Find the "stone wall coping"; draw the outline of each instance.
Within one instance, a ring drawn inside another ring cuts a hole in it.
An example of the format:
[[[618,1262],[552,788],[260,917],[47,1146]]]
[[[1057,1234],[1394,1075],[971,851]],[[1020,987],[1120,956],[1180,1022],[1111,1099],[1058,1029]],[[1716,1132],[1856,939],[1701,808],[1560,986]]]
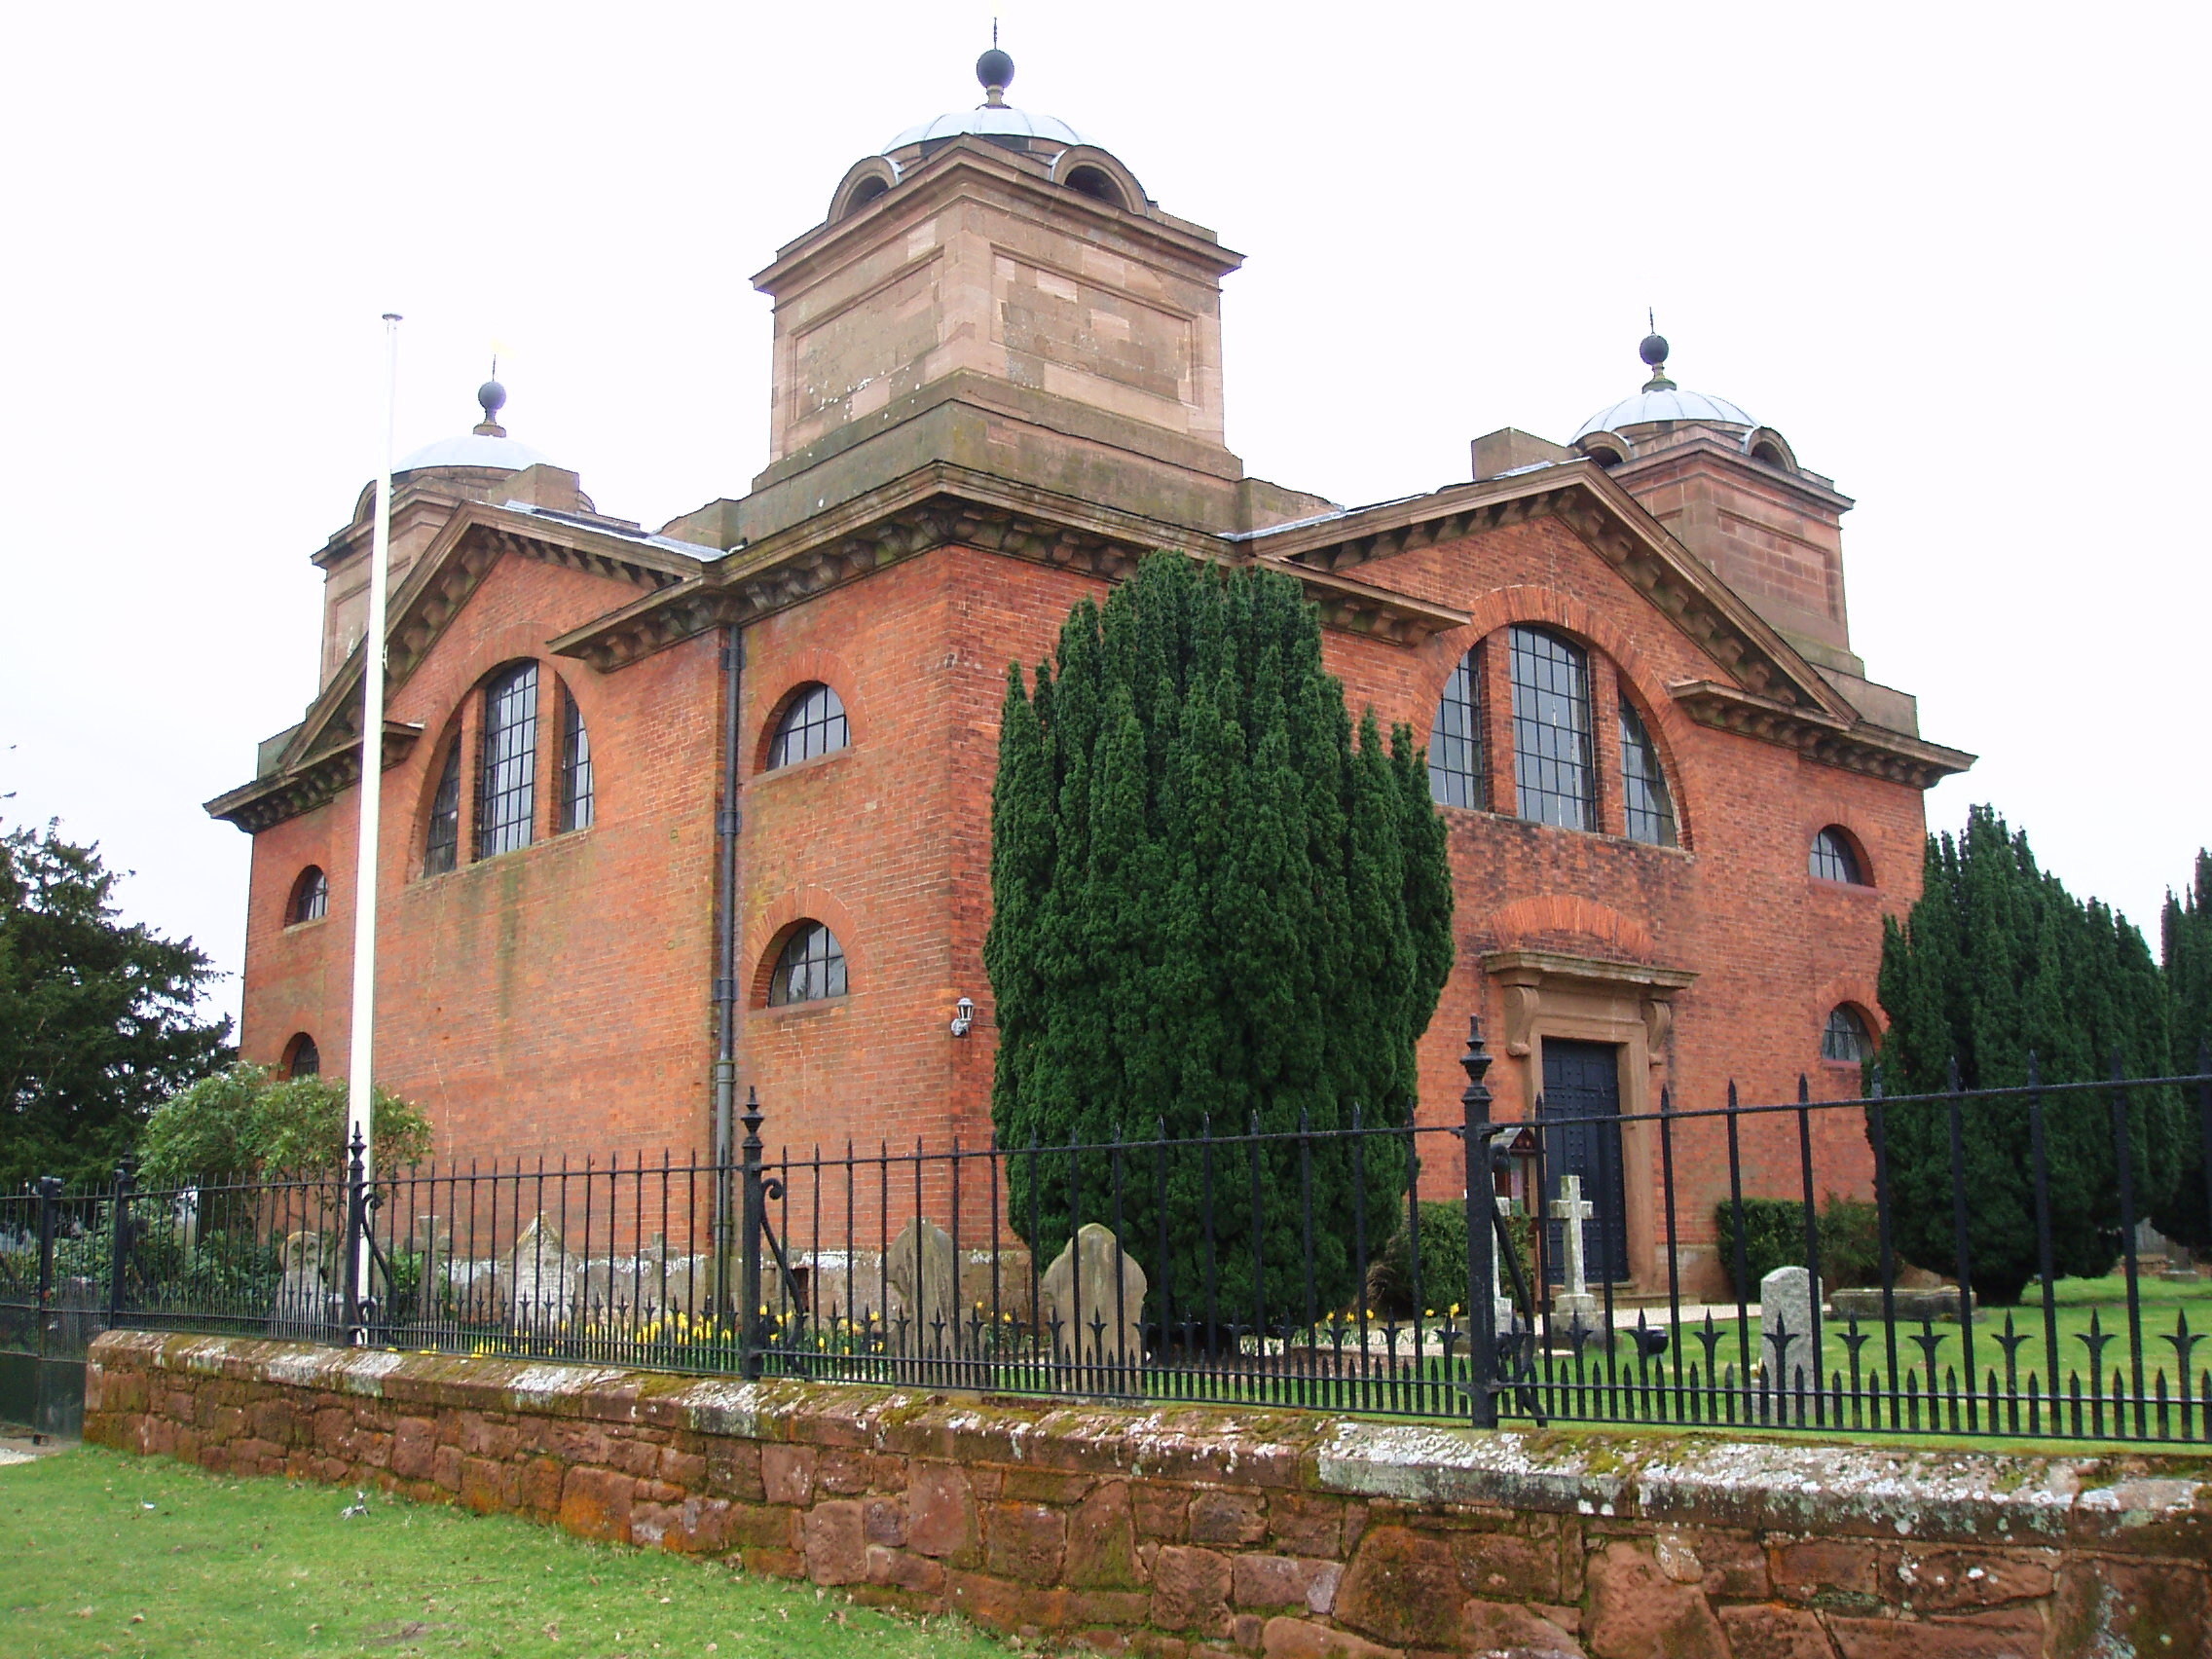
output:
[[[1134,1406],[841,1383],[743,1381],[539,1360],[326,1347],[258,1339],[119,1331],[98,1337],[89,1355],[95,1373],[177,1373],[380,1399],[394,1407],[550,1416],[775,1442],[859,1448],[929,1459],[1327,1492],[1384,1505],[1449,1505],[1642,1522],[1936,1542],[2063,1544],[2201,1555],[2212,1543],[2212,1457],[2098,1450],[2051,1453],[1939,1449],[1844,1440],[1749,1439],[1682,1432],[1480,1431],[1439,1423],[1385,1422],[1321,1413],[1189,1404]]]

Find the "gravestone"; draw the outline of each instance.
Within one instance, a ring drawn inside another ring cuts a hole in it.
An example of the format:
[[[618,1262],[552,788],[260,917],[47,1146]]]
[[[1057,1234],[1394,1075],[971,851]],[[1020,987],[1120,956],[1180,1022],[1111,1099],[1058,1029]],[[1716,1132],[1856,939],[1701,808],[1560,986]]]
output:
[[[1550,1216],[1562,1224],[1563,1290],[1553,1298],[1554,1328],[1569,1328],[1578,1320],[1587,1327],[1596,1327],[1598,1302],[1587,1286],[1585,1225],[1594,1214],[1594,1205],[1582,1197],[1581,1177],[1568,1173],[1561,1179],[1561,1197],[1550,1203]]]
[[[1133,1256],[1123,1250],[1114,1232],[1096,1222],[1086,1224],[1051,1264],[1042,1280],[1040,1317],[1052,1340],[1055,1361],[1083,1366],[1130,1367],[1132,1384],[1143,1355],[1142,1311],[1149,1279]],[[1110,1383],[1083,1391],[1109,1391]]]
[[[550,1331],[571,1318],[583,1286],[579,1263],[567,1252],[557,1226],[539,1211],[515,1243],[508,1260],[507,1298],[512,1322],[526,1328]]]
[[[325,1266],[323,1235],[311,1229],[287,1235],[280,1249],[281,1275],[271,1313],[269,1335],[278,1338],[312,1336],[316,1326],[341,1316],[333,1303],[337,1290]]]
[[[892,1242],[884,1270],[890,1292],[886,1342],[895,1352],[948,1358],[968,1342],[958,1301],[955,1254],[950,1235],[931,1221],[909,1221]]]
[[[1813,1306],[1816,1288],[1808,1268],[1787,1265],[1766,1274],[1760,1283],[1760,1351],[1773,1386],[1793,1389],[1801,1370],[1808,1385],[1818,1386],[1819,1368],[1812,1349]]]
[[[1494,1330],[1499,1337],[1508,1337],[1514,1333],[1515,1309],[1512,1297],[1506,1290],[1503,1258],[1510,1233],[1501,1238],[1493,1227],[1491,1262],[1491,1289]],[[1514,1199],[1499,1195],[1493,1199],[1498,1216],[1510,1218],[1513,1213]]]

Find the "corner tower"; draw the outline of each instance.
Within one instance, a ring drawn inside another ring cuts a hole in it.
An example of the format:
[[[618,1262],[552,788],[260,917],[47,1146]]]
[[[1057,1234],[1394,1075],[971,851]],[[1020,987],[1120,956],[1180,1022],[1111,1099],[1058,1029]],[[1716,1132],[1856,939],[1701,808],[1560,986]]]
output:
[[[1123,163],[1063,122],[1008,105],[1014,61],[995,48],[977,62],[985,102],[907,129],[849,169],[832,194],[825,221],[790,244],[754,281],[775,301],[770,459],[733,528],[755,539],[936,461],[1186,526],[1224,533],[1308,511],[1311,498],[1250,484],[1225,442],[1219,283],[1242,262],[1212,231],[1162,211]]]

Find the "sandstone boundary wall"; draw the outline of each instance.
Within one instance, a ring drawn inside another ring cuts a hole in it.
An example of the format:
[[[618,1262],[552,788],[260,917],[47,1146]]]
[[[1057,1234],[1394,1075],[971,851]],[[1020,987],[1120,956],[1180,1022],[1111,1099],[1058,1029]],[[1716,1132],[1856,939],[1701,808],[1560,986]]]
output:
[[[2208,1658],[2207,1567],[2212,1565],[2212,1461],[2137,1456],[2022,1456],[1687,1436],[1491,1433],[1288,1412],[1160,1405],[1150,1409],[794,1382],[753,1383],[574,1365],[327,1348],[264,1341],[117,1332],[93,1345],[88,1376],[87,1439],[225,1470],[355,1484],[549,1521],[585,1535],[697,1554],[921,1610],[955,1609],[995,1628],[1167,1659],[1424,1659],[1447,1655],[1586,1655],[1590,1659]]]

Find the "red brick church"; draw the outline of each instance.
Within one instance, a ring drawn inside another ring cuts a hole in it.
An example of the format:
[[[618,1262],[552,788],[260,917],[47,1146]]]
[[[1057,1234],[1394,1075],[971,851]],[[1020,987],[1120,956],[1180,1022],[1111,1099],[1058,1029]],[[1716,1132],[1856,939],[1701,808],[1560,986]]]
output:
[[[1350,704],[1424,731],[1456,879],[1458,960],[1423,1051],[1423,1119],[1455,1111],[1467,1015],[1482,1015],[1505,1114],[1547,1096],[1632,1113],[1719,1101],[1731,1077],[1753,1098],[1854,1092],[1876,1013],[1880,922],[1917,893],[1927,787],[1972,758],[1920,738],[1913,698],[1869,679],[1849,643],[1837,491],[1760,418],[1670,379],[1663,339],[1643,341],[1641,384],[1557,443],[1508,429],[1475,439],[1465,483],[1355,508],[1250,477],[1225,443],[1220,283],[1242,263],[1210,230],[1164,210],[1109,149],[1004,101],[1013,64],[996,52],[979,63],[986,102],[905,130],[836,182],[824,215],[755,279],[775,304],[771,455],[750,489],[653,530],[600,510],[573,471],[508,435],[491,384],[481,424],[397,463],[384,756],[379,1078],[429,1107],[443,1156],[545,1157],[708,1147],[718,1081],[757,1088],[779,1141],[985,1137],[994,1028],[981,950],[989,916],[989,806],[1006,668],[1047,655],[1066,611],[1161,547],[1294,575],[1316,606]],[[254,777],[208,807],[254,837],[241,1042],[245,1057],[291,1070],[346,1068],[371,488],[314,559],[326,577],[320,689],[300,723],[261,744]],[[1640,1124],[1625,1129],[1628,1276],[1648,1272],[1653,1151]]]

